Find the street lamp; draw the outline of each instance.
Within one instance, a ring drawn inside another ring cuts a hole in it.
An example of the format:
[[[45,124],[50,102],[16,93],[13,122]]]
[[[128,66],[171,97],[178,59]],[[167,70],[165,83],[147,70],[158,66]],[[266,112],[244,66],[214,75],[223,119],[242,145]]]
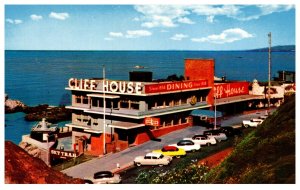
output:
[[[104,84],[105,86],[105,65],[103,65],[103,85],[102,83],[103,89],[103,154],[106,154],[106,123],[105,119],[106,109],[105,91]]]

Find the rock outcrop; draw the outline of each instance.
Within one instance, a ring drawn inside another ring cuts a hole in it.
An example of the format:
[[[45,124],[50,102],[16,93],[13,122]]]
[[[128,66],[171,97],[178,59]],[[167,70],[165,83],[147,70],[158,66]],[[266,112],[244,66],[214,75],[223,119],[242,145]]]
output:
[[[43,161],[37,158],[32,157],[28,153],[18,146],[13,143],[9,141],[5,141],[5,183],[8,184],[80,184],[84,183],[84,180],[70,177],[58,171],[56,171],[47,166]]]
[[[19,146],[23,149],[30,155],[34,157],[40,158],[39,157],[41,154],[41,152],[38,147],[37,147],[26,142],[21,142],[20,141]]]
[[[15,100],[9,99],[8,95],[5,95],[5,113],[9,113],[22,112],[27,106],[25,104],[18,100]]]

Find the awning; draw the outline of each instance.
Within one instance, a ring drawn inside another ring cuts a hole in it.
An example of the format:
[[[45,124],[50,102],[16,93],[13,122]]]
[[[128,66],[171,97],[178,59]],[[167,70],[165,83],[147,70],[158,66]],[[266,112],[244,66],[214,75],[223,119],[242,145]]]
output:
[[[193,110],[190,115],[195,116],[206,117],[210,118],[214,118],[215,116],[215,112],[211,110],[205,110],[199,109],[197,110]],[[222,112],[216,111],[216,116],[218,117],[222,117]]]

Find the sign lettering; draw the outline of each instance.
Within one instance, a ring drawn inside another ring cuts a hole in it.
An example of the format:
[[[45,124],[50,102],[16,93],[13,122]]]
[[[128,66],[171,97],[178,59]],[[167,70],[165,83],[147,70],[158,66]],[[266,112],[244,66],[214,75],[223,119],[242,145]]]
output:
[[[57,158],[67,159],[68,158],[76,158],[77,156],[78,155],[74,152],[70,151],[64,151],[55,149],[51,149],[50,153],[52,157]]]
[[[157,84],[149,84],[145,85],[145,93],[152,93],[167,92],[183,90],[195,89],[199,88],[208,87],[208,83],[207,80],[199,80],[195,81],[190,81],[172,82],[164,82]]]
[[[242,95],[248,95],[249,93],[249,88],[248,90],[249,83],[247,82],[237,82],[233,83],[229,83],[219,84],[215,84],[214,89],[214,94],[218,100],[218,98],[223,98],[235,96]]]
[[[142,92],[142,83],[140,82],[136,82],[116,81],[109,81],[107,80],[103,82],[104,81],[100,81],[85,79],[80,79],[73,78],[69,79],[69,88],[77,90],[101,90],[96,88],[99,84],[103,86],[102,90],[108,93],[114,93],[131,94],[135,93],[136,94],[141,94]]]

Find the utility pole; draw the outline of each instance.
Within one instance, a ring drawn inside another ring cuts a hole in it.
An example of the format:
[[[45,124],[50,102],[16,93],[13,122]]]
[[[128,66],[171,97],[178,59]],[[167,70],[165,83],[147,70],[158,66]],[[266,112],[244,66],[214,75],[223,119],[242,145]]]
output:
[[[106,154],[106,121],[105,118],[106,120],[105,116],[106,112],[106,107],[105,92],[105,87],[104,89],[105,81],[105,65],[103,65],[103,86],[102,84],[103,88],[103,154]]]
[[[271,33],[270,31],[268,35],[269,39],[269,49],[268,56],[269,54],[268,63],[268,107],[270,110],[270,95],[271,79]]]

